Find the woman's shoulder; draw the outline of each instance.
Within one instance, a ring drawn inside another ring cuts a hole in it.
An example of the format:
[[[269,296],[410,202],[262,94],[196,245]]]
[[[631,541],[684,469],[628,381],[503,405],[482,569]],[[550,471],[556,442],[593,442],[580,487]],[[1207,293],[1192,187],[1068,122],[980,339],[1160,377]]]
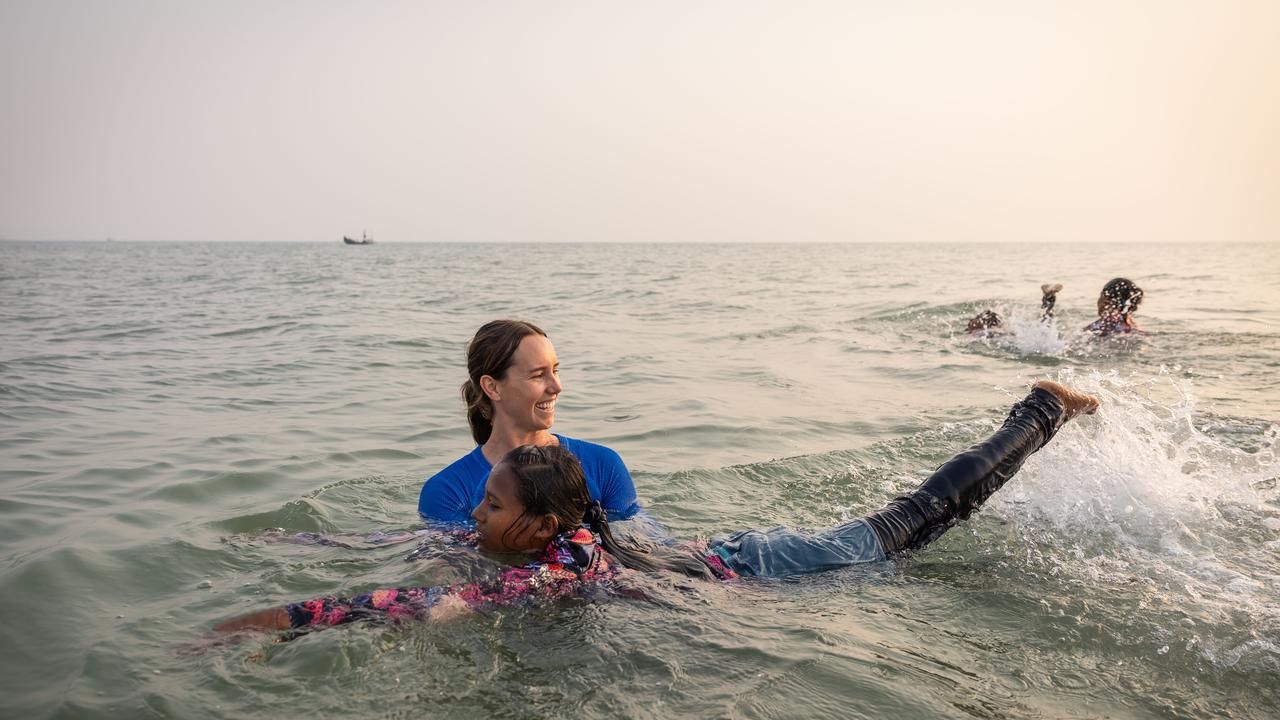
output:
[[[613,449],[601,444],[556,434],[556,437],[562,446],[568,450],[584,463],[590,460],[603,460],[611,462],[621,462],[620,455]]]
[[[608,457],[608,459],[621,459],[616,450],[606,445],[601,445],[597,442],[592,442],[565,436],[556,436],[560,444],[580,460],[585,460],[589,457]]]
[[[484,483],[490,468],[479,446],[473,451],[455,461],[428,478],[423,484],[419,498],[419,514],[426,519],[460,523],[470,522],[470,511],[478,500],[476,493],[482,494]]]
[[[603,445],[558,435],[556,439],[580,461],[592,497],[600,501],[609,513],[609,520],[630,519],[640,510],[634,483],[629,470],[617,452]]]
[[[491,468],[482,451],[482,447],[477,445],[473,450],[462,456],[443,468],[428,479],[428,482],[441,478],[462,478],[469,479],[477,476],[486,477]]]

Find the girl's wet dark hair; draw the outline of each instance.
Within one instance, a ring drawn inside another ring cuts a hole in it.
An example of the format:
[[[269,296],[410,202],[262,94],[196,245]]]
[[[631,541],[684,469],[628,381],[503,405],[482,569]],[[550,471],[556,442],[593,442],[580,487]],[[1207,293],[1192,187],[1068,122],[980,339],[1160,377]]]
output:
[[[985,310],[968,321],[966,331],[971,332],[994,328],[998,328],[1002,326],[1002,320],[998,314],[991,310]]]
[[[516,479],[516,494],[524,509],[522,516],[526,524],[549,513],[556,518],[559,532],[570,531],[584,524],[600,537],[602,546],[626,568],[648,571],[667,569],[698,577],[714,578],[706,565],[692,557],[673,553],[658,557],[651,549],[618,542],[611,532],[606,513],[599,503],[591,499],[581,464],[573,454],[559,446],[544,446],[524,445],[511,450],[500,462],[508,464]],[[512,523],[509,533],[518,524]]]
[[[1111,280],[1103,287],[1102,294],[1109,306],[1121,315],[1127,317],[1137,309],[1143,298],[1143,290],[1127,278],[1120,277]]]
[[[531,335],[547,336],[543,330],[529,322],[514,320],[496,320],[487,323],[478,330],[468,346],[467,358],[468,380],[461,385],[461,393],[467,409],[467,417],[473,437],[477,444],[483,445],[489,438],[492,432],[493,404],[481,388],[480,380],[485,374],[499,380],[503,378],[521,341]]]

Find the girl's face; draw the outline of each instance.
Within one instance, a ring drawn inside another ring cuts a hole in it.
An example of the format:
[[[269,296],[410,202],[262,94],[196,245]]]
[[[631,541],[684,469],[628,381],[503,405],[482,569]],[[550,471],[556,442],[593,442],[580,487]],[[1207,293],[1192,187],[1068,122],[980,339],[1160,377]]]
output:
[[[482,386],[494,404],[495,424],[503,420],[516,430],[533,432],[549,430],[553,425],[556,400],[563,388],[559,378],[559,365],[553,344],[544,336],[533,334],[522,339],[503,378],[499,380],[486,375],[482,380]]]
[[[517,496],[517,478],[508,463],[500,463],[492,469],[486,483],[484,497],[471,514],[479,533],[478,547],[483,550],[498,553],[516,553],[542,550],[555,534],[556,524],[554,516],[547,515],[540,517],[526,515],[526,509]]]

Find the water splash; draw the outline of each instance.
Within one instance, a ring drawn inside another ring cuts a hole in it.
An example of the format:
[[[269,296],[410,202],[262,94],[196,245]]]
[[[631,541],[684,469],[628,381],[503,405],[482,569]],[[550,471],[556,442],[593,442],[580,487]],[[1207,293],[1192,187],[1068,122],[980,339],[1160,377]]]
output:
[[[984,334],[962,334],[955,336],[965,342],[979,342],[1024,356],[1038,355],[1043,356],[1063,356],[1078,343],[1077,333],[1061,331],[1055,318],[1051,318],[1047,321],[1041,321],[1040,309],[1021,306],[1011,306],[999,304],[990,308],[1003,319],[1001,326]],[[961,320],[951,314],[941,321],[948,328],[958,327],[963,328],[967,318]]]
[[[1177,643],[1216,667],[1280,668],[1280,577],[1272,570],[1280,543],[1280,493],[1277,489],[1279,430],[1273,424],[1243,441],[1241,426],[1199,412],[1191,381],[1164,370],[1153,376],[1095,371],[1084,375],[1062,370],[1059,379],[1103,399],[1098,415],[1068,425],[1051,444],[1029,461],[1017,480],[994,500],[992,508],[1012,524],[1025,541],[1030,562],[1089,592],[1101,592],[1116,623],[1134,625],[1159,644]],[[1122,615],[1125,608],[1139,612],[1142,620]]]
[[[1119,537],[1140,538],[1169,529],[1170,521],[1200,530],[1221,530],[1223,521],[1238,520],[1240,513],[1258,516],[1257,520],[1276,514],[1274,479],[1277,472],[1277,426],[1264,429],[1258,450],[1242,450],[1240,436],[1249,430],[1220,418],[1206,419],[1198,411],[1191,380],[1175,377],[1167,370],[1155,376],[1123,375],[1119,371],[1079,373],[1066,369],[1058,373],[1060,380],[1102,398],[1100,412],[1067,426],[1053,442],[1026,464],[1030,480],[1017,485],[1013,494],[1042,508],[1056,526],[1074,531],[1107,528]]]
[[[1051,319],[1047,322],[1042,322],[1037,312],[1033,314],[1018,308],[1007,316],[1004,326],[1005,332],[996,338],[1000,345],[1021,355],[1043,355],[1058,356],[1063,354],[1069,346],[1068,339],[1062,335],[1055,320]]]

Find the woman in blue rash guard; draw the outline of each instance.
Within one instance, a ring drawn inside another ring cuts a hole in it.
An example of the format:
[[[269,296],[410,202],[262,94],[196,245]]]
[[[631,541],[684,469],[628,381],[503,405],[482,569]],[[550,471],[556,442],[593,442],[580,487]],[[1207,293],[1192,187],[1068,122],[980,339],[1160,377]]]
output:
[[[632,477],[616,451],[604,446],[551,433],[557,399],[562,390],[556,351],[543,330],[528,322],[512,320],[494,320],[481,327],[470,342],[467,355],[468,380],[462,384],[462,394],[476,448],[427,480],[421,490],[418,510],[423,519],[437,522],[470,523],[471,513],[483,497],[486,480],[493,466],[514,448],[526,445],[542,446],[559,445],[573,454],[582,465],[589,494],[603,506],[611,520],[631,519],[640,509]]]

